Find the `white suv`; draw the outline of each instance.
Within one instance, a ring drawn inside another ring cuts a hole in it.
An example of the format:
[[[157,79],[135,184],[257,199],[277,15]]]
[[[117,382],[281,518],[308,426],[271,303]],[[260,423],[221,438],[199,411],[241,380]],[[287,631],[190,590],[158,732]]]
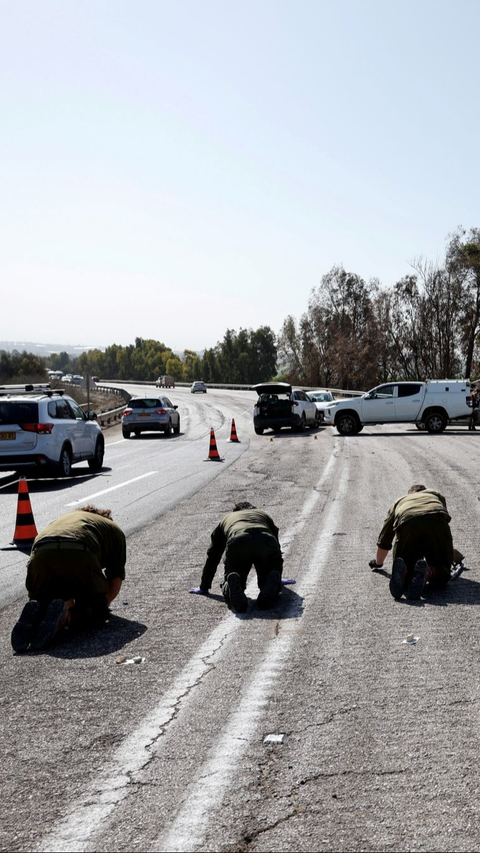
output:
[[[43,473],[66,477],[70,474],[72,464],[86,459],[91,470],[98,471],[102,469],[104,454],[104,437],[93,412],[87,417],[76,401],[59,390],[52,390],[47,387],[26,385],[22,392],[18,386],[0,388],[0,470],[22,471],[33,468],[39,474]]]

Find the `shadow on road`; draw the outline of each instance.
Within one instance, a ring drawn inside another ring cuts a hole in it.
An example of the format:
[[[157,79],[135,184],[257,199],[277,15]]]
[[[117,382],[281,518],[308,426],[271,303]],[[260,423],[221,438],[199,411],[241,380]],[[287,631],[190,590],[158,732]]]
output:
[[[249,598],[248,610],[244,613],[237,613],[235,610],[231,609],[232,614],[242,620],[263,619],[276,620],[276,621],[301,617],[304,609],[303,598],[291,589],[283,588],[281,594],[278,598],[275,606],[268,610],[262,610],[256,607],[255,599]],[[226,606],[223,595],[215,594],[209,594],[208,598],[221,602],[223,606]]]
[[[64,659],[70,659],[91,658],[103,656],[119,651],[146,632],[147,626],[142,623],[126,619],[112,614],[107,624],[99,629],[80,633],[65,634],[60,643],[37,653],[52,657]]]
[[[466,578],[462,575],[461,577],[449,583],[444,590],[429,592],[427,588],[422,598],[418,600],[408,600],[403,598],[398,601],[399,603],[415,607],[424,607],[425,605],[443,607],[455,604],[464,605],[480,605],[480,582]]]

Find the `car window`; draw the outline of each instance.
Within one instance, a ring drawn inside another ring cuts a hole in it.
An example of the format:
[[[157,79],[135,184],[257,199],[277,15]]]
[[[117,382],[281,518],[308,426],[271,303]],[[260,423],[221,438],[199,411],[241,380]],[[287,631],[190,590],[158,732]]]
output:
[[[129,405],[130,408],[138,409],[153,408],[157,406],[162,405],[161,401],[157,398],[139,398],[130,400]]]
[[[398,397],[404,397],[413,396],[419,393],[421,389],[422,385],[411,383],[413,384],[398,385]]]
[[[78,420],[85,420],[85,416],[83,411],[77,403],[73,400],[68,400],[68,404],[73,414],[73,417]]]
[[[371,394],[372,398],[379,399],[383,399],[392,398],[394,395],[394,391],[395,385],[385,385],[378,388]]]
[[[321,392],[317,393],[311,393],[306,396],[317,402],[330,402],[334,400],[333,395],[329,392]]]
[[[306,401],[307,399],[305,392],[301,391],[297,391],[293,392],[293,398],[300,401]]]
[[[75,418],[65,400],[61,399],[62,400],[50,400],[47,408],[49,416],[55,419],[70,419]]]
[[[18,402],[5,400],[0,402],[0,424],[12,424],[33,423],[38,423],[38,406],[37,402],[25,401]]]
[[[165,398],[162,398],[161,404],[166,408],[173,408],[172,404],[168,398],[164,397]]]

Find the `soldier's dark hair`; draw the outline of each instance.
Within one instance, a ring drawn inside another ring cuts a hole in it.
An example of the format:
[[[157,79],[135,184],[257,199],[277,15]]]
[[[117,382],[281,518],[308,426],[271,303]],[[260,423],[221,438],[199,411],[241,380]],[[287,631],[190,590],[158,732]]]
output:
[[[92,505],[85,505],[85,506],[77,508],[78,511],[82,511],[97,514],[105,518],[111,519],[112,513],[110,509],[100,509]]]
[[[240,502],[234,505],[233,511],[239,511],[244,509],[257,508],[250,503],[245,501],[246,502]]]
[[[421,491],[426,490],[426,489],[425,485],[424,485],[418,484],[420,485],[413,485],[409,488],[408,493],[408,494]]]

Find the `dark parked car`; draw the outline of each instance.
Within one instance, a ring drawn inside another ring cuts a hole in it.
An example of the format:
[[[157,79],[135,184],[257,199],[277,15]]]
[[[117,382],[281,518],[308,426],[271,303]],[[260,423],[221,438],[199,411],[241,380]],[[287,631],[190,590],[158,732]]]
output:
[[[307,426],[315,426],[316,420],[316,404],[308,399],[305,392],[301,390],[293,391],[291,386],[287,383],[262,383],[252,387],[259,394],[254,410],[254,428],[256,433],[262,435],[265,429],[270,428],[276,433],[283,427],[288,427],[296,431],[302,431]]]

